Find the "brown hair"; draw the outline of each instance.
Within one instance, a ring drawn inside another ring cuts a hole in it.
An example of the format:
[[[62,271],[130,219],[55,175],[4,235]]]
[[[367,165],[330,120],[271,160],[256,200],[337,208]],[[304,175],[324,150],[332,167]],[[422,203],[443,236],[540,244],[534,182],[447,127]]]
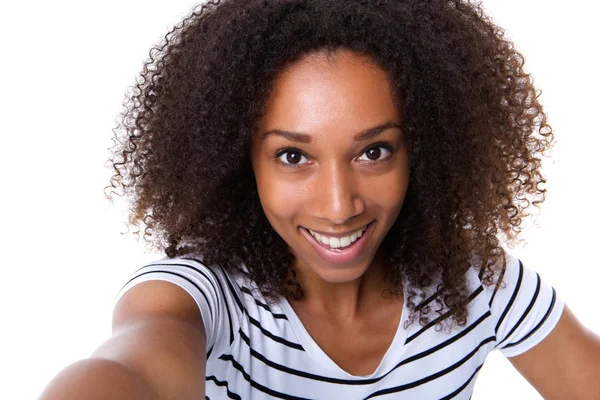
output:
[[[300,298],[303,292],[290,273],[293,257],[262,211],[249,158],[250,142],[276,74],[308,52],[346,48],[369,56],[388,72],[401,105],[402,125],[411,159],[411,179],[401,213],[383,242],[391,291],[397,293],[405,277],[410,320],[426,324],[446,309],[452,320],[463,327],[467,320],[468,289],[464,273],[470,268],[477,268],[485,285],[493,285],[506,256],[497,235],[502,234],[509,245],[516,241],[527,208],[545,201],[540,155],[549,149],[554,138],[531,78],[523,69],[524,58],[477,4],[456,0],[228,0],[202,6],[166,35],[163,42],[154,48],[127,100],[115,136],[111,162],[115,171],[110,183],[111,193],[127,196],[131,210],[129,223],[139,228],[148,244],[172,257],[201,252],[207,264],[219,264],[233,273],[243,262],[249,270],[245,272],[271,300],[282,294]],[[436,275],[441,278],[437,287],[437,303],[417,306]]]

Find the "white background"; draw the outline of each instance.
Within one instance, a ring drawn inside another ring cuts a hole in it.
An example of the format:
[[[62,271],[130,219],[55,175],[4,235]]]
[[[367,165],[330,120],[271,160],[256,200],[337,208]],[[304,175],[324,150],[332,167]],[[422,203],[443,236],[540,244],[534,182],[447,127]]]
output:
[[[69,364],[90,355],[109,336],[114,296],[136,268],[162,255],[146,253],[142,243],[137,243],[131,234],[123,235],[125,215],[123,203],[111,207],[102,194],[112,172],[105,165],[113,129],[127,87],[132,85],[151,47],[196,4],[188,0],[152,1],[35,1],[0,5],[1,60],[0,65],[0,111],[2,195],[0,239],[2,243],[0,289],[0,399],[31,399],[37,397],[52,377]],[[597,284],[600,274],[600,262],[597,256],[600,220],[598,202],[600,128],[596,119],[600,111],[598,65],[598,7],[596,1],[502,0],[486,0],[484,6],[499,25],[503,26],[526,58],[526,69],[533,75],[558,140],[553,157],[545,162],[548,195],[537,221],[539,228],[531,227],[524,233],[529,244],[513,251],[552,285],[584,324],[596,332],[600,332],[600,317]],[[492,353],[480,374],[473,399],[540,398],[501,354]]]

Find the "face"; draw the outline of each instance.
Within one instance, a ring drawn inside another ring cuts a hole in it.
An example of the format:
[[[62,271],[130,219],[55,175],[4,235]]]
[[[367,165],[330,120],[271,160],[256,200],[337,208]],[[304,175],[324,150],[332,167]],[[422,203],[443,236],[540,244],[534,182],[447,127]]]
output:
[[[303,274],[334,283],[347,282],[357,279],[369,269],[385,236],[399,215],[409,181],[409,159],[400,128],[400,116],[385,72],[365,58],[349,51],[339,50],[332,59],[315,53],[288,67],[274,82],[272,96],[268,99],[266,111],[253,138],[251,158],[260,200],[265,214],[271,225],[285,241],[296,258],[295,268]]]

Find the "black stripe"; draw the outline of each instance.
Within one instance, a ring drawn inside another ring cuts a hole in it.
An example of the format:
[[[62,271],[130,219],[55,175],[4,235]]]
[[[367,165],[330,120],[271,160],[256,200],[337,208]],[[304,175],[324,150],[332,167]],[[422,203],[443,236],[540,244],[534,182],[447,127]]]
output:
[[[263,355],[251,347],[250,339],[240,328],[240,335],[242,339],[247,345],[249,348],[251,356],[261,361],[268,366],[274,369],[290,374],[313,380],[326,382],[340,384],[354,384],[358,385],[363,384],[369,384],[378,381],[384,377],[358,381],[346,380],[318,375],[307,372],[294,369],[275,362],[268,359]]]
[[[257,306],[261,307],[271,313],[275,319],[281,319],[288,320],[287,316],[285,314],[275,313],[274,313],[268,305],[253,297],[253,293],[252,293],[251,289],[248,288],[244,286],[240,286],[242,292],[248,295],[253,299]]]
[[[167,264],[162,265],[175,265],[184,267],[192,269],[196,271],[205,277],[208,282],[212,286],[216,293],[218,293],[217,287],[215,287],[213,282],[209,277],[203,270],[210,272],[213,277],[218,281],[218,277],[211,268],[207,266],[200,261],[196,259],[192,258],[180,258],[176,259],[172,259],[173,261],[180,260],[185,260],[192,261],[201,265],[204,269],[204,270],[199,268],[192,264],[175,263],[175,262]]]
[[[496,294],[500,287],[506,270],[506,264],[504,264],[503,268],[500,274],[494,290],[489,302],[489,307],[491,307]]]
[[[519,258],[519,274],[516,285],[515,289],[509,301],[497,323],[495,328],[495,332],[497,336],[497,333],[499,328],[514,302],[520,289],[523,277],[523,266],[521,261]]]
[[[456,390],[450,394],[441,398],[440,400],[446,400],[451,399],[458,395],[463,390],[468,386],[480,369],[482,368],[483,364],[480,364],[475,370],[469,379],[462,385]]]
[[[471,331],[482,322],[490,316],[491,316],[491,312],[489,310],[484,314],[475,322],[451,338],[423,352],[419,353],[404,360],[401,364],[405,364],[424,357],[437,351],[453,343],[463,337]],[[494,338],[495,341],[495,335]]]
[[[239,298],[237,293],[230,281],[229,277],[225,270],[221,267],[220,267],[223,275],[231,293],[234,298],[235,301],[242,314],[246,312],[246,310],[243,305],[241,299]]]
[[[420,303],[416,306],[415,307],[415,311],[417,311],[424,307],[428,304],[432,302],[439,294],[439,291],[436,291],[436,292]]]
[[[221,387],[225,387],[227,392],[228,398],[238,400],[242,400],[242,399],[239,395],[235,393],[230,391],[228,387],[228,382],[226,381],[219,381],[216,377],[211,375],[206,377],[206,381],[211,381],[215,383],[216,385]]]
[[[481,281],[483,278],[486,268],[487,267],[481,267],[479,271],[478,278]]]
[[[438,290],[427,298],[417,305],[415,307],[414,311],[417,311],[424,307],[430,303],[436,298],[439,296],[440,291]],[[481,282],[481,280],[485,271],[485,268],[481,268],[478,277]]]
[[[460,360],[452,365],[444,369],[426,377],[410,383],[386,389],[383,389],[373,393],[364,399],[364,400],[371,398],[387,394],[400,392],[406,390],[416,387],[436,379],[456,369],[465,363],[472,357],[486,344],[495,340],[495,336],[490,336],[485,339],[472,351]]]
[[[241,364],[240,364],[234,359],[232,355],[228,354],[224,354],[219,357],[220,359],[231,362],[233,367],[239,371],[240,371],[245,380],[249,382],[251,386],[273,397],[284,399],[293,400],[307,400],[309,399],[294,396],[276,391],[266,387],[262,385],[251,379],[250,375],[245,371]]]
[[[441,315],[430,322],[417,332],[412,335],[406,339],[405,344],[409,343],[416,338],[433,326],[449,317],[452,313],[452,311],[448,311]],[[474,292],[469,295],[468,300],[466,304],[470,303],[473,299],[477,297],[483,290],[483,286],[480,285]]]
[[[266,357],[251,347],[250,339],[240,328],[239,332],[242,339],[249,347],[251,356],[261,361],[271,368],[294,375],[314,380],[338,384],[355,385],[365,385],[375,383],[381,380],[398,368],[409,363],[430,355],[443,348],[448,346],[465,336],[491,315],[489,310],[468,327],[463,330],[451,338],[427,350],[403,360],[380,377],[367,379],[351,380],[327,377],[314,374],[298,370],[279,364],[267,359]]]
[[[535,291],[530,302],[528,306],[517,322],[504,338],[502,341],[496,344],[495,348],[501,346],[515,331],[525,319],[533,307],[536,301],[539,294],[541,284],[540,275],[536,273],[537,277],[537,282]]]
[[[204,276],[213,288],[217,294],[218,292],[212,281],[206,273],[201,269],[192,264],[186,264],[173,262],[168,264],[162,264],[165,265],[175,265],[184,267],[192,269],[197,272]],[[192,261],[201,265],[205,270],[210,272],[214,278],[218,278],[214,273],[212,269],[204,264],[200,261],[196,259],[192,258],[179,258],[175,259],[170,259],[174,261],[181,260],[185,260]]]
[[[548,318],[552,311],[554,307],[556,299],[556,293],[554,288],[552,288],[553,293],[551,303],[546,313],[540,322],[526,335],[522,338],[516,342],[510,343],[504,346],[503,348],[506,349],[517,345],[528,339],[531,336],[543,325]]]
[[[281,337],[275,335],[267,330],[261,326],[260,322],[247,314],[250,322],[254,325],[259,328],[264,335],[277,342],[283,344],[288,347],[303,351],[306,351],[301,345],[287,340]]]

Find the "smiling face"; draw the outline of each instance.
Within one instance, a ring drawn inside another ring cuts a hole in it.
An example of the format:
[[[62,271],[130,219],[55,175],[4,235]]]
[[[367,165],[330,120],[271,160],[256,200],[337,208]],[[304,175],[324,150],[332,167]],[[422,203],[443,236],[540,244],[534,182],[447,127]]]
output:
[[[370,267],[384,238],[400,212],[409,181],[409,158],[400,127],[400,116],[385,72],[367,59],[347,50],[339,50],[332,61],[321,53],[313,53],[285,69],[274,82],[272,95],[267,102],[266,114],[262,117],[252,142],[251,158],[260,200],[266,216],[272,226],[285,241],[296,258],[295,268],[304,275],[333,283],[350,282],[362,276]]]

